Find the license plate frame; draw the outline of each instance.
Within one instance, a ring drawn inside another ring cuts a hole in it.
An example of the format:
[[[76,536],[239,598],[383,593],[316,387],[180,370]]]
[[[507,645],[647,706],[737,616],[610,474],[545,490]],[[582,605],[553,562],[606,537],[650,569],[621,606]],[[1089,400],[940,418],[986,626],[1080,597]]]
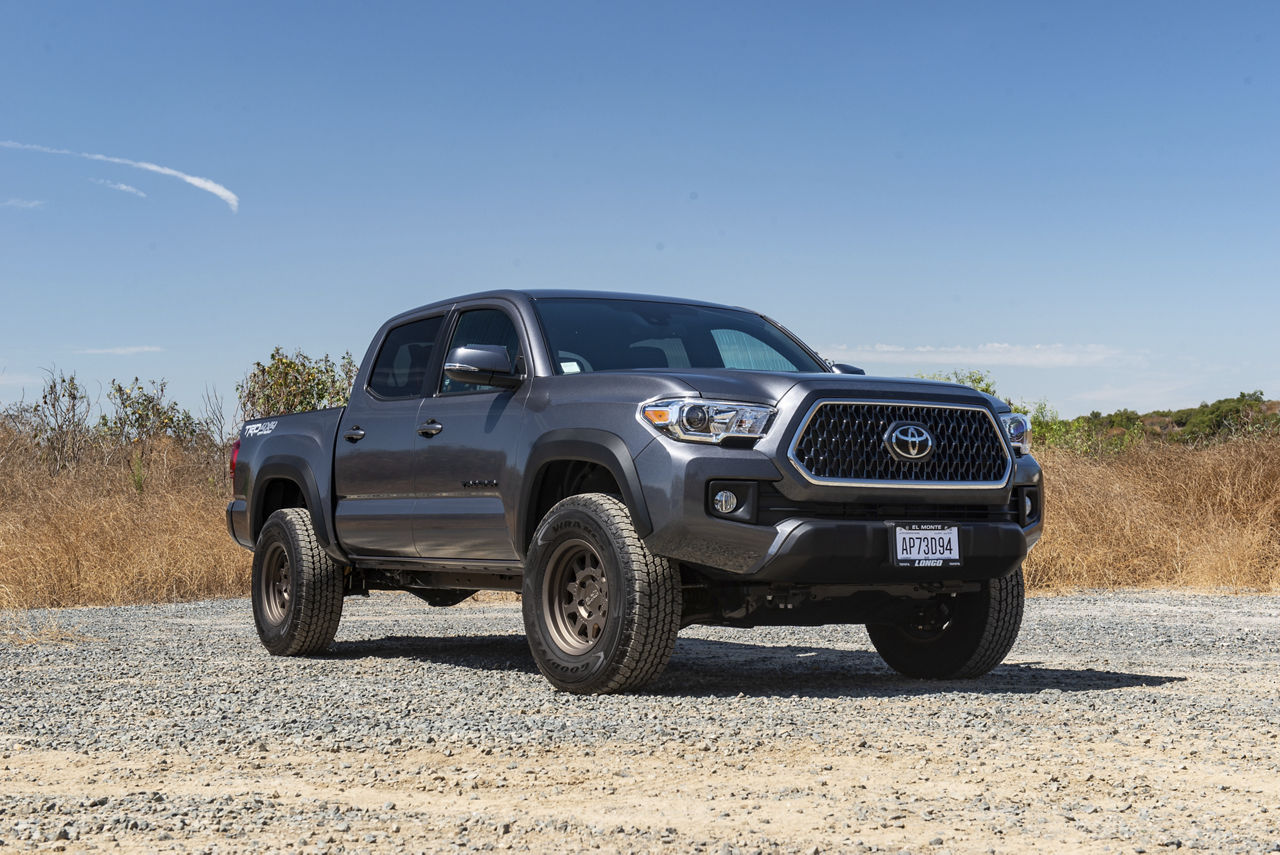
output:
[[[959,527],[956,523],[895,523],[891,527],[891,554],[895,567],[959,567],[963,565],[963,557],[960,546]]]

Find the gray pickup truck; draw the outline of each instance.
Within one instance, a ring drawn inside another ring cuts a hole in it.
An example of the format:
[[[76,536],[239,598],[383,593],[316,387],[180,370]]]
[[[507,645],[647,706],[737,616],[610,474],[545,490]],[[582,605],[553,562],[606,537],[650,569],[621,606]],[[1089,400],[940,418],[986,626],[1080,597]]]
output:
[[[1025,602],[1021,564],[1042,530],[1042,470],[1029,454],[1030,422],[994,397],[951,383],[870,377],[848,365],[830,365],[786,330],[756,312],[690,300],[572,291],[496,291],[439,302],[393,317],[373,337],[346,407],[253,420],[243,425],[233,461],[234,498],[226,510],[234,540],[253,551],[252,602],[258,634],[273,655],[314,654],[334,639],[345,597],[376,589],[409,591],[434,606],[453,606],[479,590],[520,591],[528,641],[537,667],[554,686],[572,693],[604,693],[639,688],[664,670],[681,628],[694,623],[731,626],[865,624],[874,647],[891,667],[911,677],[953,679],[983,675],[1002,661],[1016,639]]]

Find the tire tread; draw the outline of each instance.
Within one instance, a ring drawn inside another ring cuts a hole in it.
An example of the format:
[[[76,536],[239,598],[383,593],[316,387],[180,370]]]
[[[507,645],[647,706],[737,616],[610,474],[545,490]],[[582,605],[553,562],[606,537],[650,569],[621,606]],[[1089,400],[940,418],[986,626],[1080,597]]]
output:
[[[1025,596],[1023,574],[1020,568],[1013,573],[991,582],[989,588],[988,618],[982,637],[968,661],[958,669],[954,676],[963,679],[978,677],[988,673],[1003,661],[1016,641],[1023,617]]]

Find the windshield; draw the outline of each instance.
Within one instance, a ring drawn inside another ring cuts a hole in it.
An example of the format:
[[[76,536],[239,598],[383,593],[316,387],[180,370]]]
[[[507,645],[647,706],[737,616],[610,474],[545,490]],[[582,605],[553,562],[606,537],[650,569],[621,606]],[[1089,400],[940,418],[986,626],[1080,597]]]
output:
[[[783,331],[757,314],[738,310],[640,300],[553,298],[535,302],[558,375],[623,369],[722,368],[779,372],[824,372],[828,369]]]

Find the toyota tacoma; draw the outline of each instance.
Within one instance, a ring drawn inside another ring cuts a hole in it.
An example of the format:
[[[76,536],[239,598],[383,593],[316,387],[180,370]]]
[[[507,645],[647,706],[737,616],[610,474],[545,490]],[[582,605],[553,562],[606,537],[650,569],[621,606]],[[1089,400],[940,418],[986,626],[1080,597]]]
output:
[[[251,604],[260,641],[274,655],[316,654],[332,643],[347,596],[402,589],[437,607],[455,605],[479,590],[519,591],[530,650],[541,673],[559,690],[602,694],[637,689],[664,670],[682,627],[695,624],[732,626],[862,624],[885,663],[911,678],[976,678],[1000,664],[1017,638],[1025,600],[1021,564],[1042,531],[1042,474],[1030,451],[1030,422],[997,398],[963,386],[926,380],[871,377],[849,365],[830,364],[778,324],[753,311],[684,299],[574,291],[494,291],[436,303],[393,317],[376,333],[358,371],[347,407],[249,420],[239,433],[227,522],[232,538],[253,551]]]

